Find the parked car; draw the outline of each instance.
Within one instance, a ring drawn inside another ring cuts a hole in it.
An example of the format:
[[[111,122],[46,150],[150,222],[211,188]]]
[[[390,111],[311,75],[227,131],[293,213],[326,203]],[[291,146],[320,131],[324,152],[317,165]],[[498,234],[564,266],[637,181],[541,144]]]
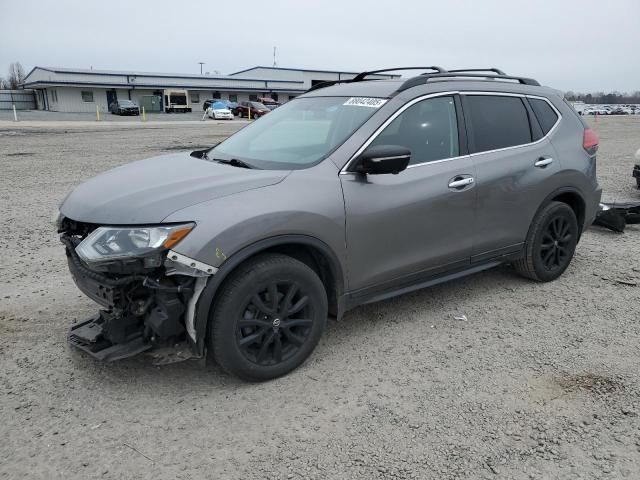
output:
[[[271,111],[263,104],[259,102],[253,101],[241,101],[232,112],[237,116],[242,117],[249,117],[249,112],[251,118],[257,118],[263,116]]]
[[[369,81],[368,71],[345,84],[315,87],[207,150],[167,155],[131,163],[101,174],[75,188],[62,202],[56,224],[76,286],[103,308],[95,316],[71,326],[70,343],[100,360],[116,360],[158,347],[187,342],[194,357],[211,356],[224,370],[252,382],[283,376],[304,362],[318,344],[329,314],[339,319],[350,309],[508,263],[524,277],[543,283],[557,279],[569,266],[582,233],[594,221],[601,195],[595,167],[598,138],[555,89],[540,86],[535,80],[492,72],[434,70],[411,78]]]
[[[260,97],[259,96],[258,101],[259,102],[266,106],[269,110],[273,110],[281,105],[282,104],[273,99],[268,97]]]
[[[233,110],[237,105],[237,103],[222,99],[207,99],[203,104],[203,111],[205,111],[214,103],[223,103],[229,110]]]
[[[116,100],[109,106],[109,110],[112,114],[123,115],[139,115],[140,111],[139,106],[134,102],[130,100]]]
[[[232,112],[224,102],[213,102],[207,110],[207,114],[210,118],[218,120],[233,120],[234,116]]]

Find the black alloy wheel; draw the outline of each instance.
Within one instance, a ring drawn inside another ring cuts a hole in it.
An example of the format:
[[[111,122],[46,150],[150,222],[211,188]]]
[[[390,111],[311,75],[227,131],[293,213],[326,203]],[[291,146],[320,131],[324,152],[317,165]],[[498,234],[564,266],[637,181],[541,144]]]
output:
[[[285,255],[270,253],[259,255],[245,262],[230,274],[214,297],[214,307],[209,330],[209,347],[215,361],[227,372],[249,381],[262,381],[272,379],[288,373],[304,362],[317,345],[326,324],[328,311],[327,292],[317,273],[305,263]]]
[[[304,344],[310,334],[313,321],[313,315],[312,306],[309,301],[309,297],[298,282],[280,282],[273,280],[267,284],[258,286],[248,303],[241,319],[237,322],[236,339],[239,348],[247,360],[260,365],[275,365],[290,358],[297,353]]]
[[[514,268],[521,275],[534,280],[544,282],[555,280],[567,269],[574,255],[580,232],[576,215],[574,211],[568,204],[557,201],[552,201],[538,212],[533,221],[526,238],[523,257],[513,263]]]
[[[563,216],[556,216],[551,219],[542,235],[542,241],[540,245],[540,257],[543,265],[550,271],[563,267],[569,257],[573,254],[572,247],[573,234],[571,230],[571,225],[568,219]]]

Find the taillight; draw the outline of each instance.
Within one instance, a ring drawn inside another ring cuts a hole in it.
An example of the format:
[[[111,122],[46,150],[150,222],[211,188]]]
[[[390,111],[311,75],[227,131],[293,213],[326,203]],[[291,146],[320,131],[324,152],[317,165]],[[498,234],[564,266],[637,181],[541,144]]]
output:
[[[590,155],[595,155],[598,149],[599,141],[597,134],[590,128],[585,128],[583,135],[583,147],[586,152]]]

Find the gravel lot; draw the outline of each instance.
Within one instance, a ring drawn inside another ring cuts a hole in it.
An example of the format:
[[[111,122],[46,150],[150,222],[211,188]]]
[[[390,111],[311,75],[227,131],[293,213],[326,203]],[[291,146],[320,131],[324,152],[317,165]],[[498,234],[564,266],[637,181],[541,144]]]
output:
[[[156,368],[147,356],[105,365],[96,362],[66,345],[68,325],[93,313],[96,307],[75,288],[66,268],[63,250],[49,222],[57,204],[74,185],[100,172],[124,163],[178,149],[193,149],[213,143],[242,124],[203,123],[124,125],[89,122],[36,124],[0,122],[1,213],[0,320],[0,478],[124,479],[395,478],[447,479],[470,478],[595,479],[640,478],[640,321],[640,226],[630,226],[624,235],[594,228],[585,233],[572,265],[562,278],[550,284],[537,284],[518,278],[506,267],[351,311],[341,323],[332,322],[311,360],[288,377],[263,384],[244,384],[197,360]],[[601,138],[598,172],[608,200],[640,200],[631,173],[633,152],[640,147],[640,117],[605,117],[590,121]],[[452,318],[464,312],[468,322]]]

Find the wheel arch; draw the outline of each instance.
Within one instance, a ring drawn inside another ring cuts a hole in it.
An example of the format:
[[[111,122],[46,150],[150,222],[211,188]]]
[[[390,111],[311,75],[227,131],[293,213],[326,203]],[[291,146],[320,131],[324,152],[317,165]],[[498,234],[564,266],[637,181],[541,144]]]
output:
[[[553,201],[558,201],[566,204],[570,206],[574,212],[578,221],[579,233],[580,237],[585,227],[586,211],[586,203],[583,196],[579,190],[571,187],[565,187],[550,194],[540,207],[538,211]]]
[[[342,315],[344,310],[341,300],[346,280],[340,261],[334,251],[324,242],[314,237],[305,235],[281,235],[264,239],[247,246],[235,253],[226,260],[215,275],[210,278],[197,303],[195,319],[196,342],[195,347],[198,355],[203,355],[209,326],[209,320],[216,294],[230,274],[247,261],[259,254],[270,252],[283,254],[296,259],[306,264],[318,274],[327,292],[330,313],[338,317]]]
[[[584,225],[586,214],[586,203],[582,194],[576,187],[562,187],[548,194],[539,206],[531,218],[527,232],[527,239],[535,219],[542,210],[550,203],[554,201],[558,201],[566,204],[570,206],[576,215],[578,221],[579,233],[579,239],[585,227]]]

